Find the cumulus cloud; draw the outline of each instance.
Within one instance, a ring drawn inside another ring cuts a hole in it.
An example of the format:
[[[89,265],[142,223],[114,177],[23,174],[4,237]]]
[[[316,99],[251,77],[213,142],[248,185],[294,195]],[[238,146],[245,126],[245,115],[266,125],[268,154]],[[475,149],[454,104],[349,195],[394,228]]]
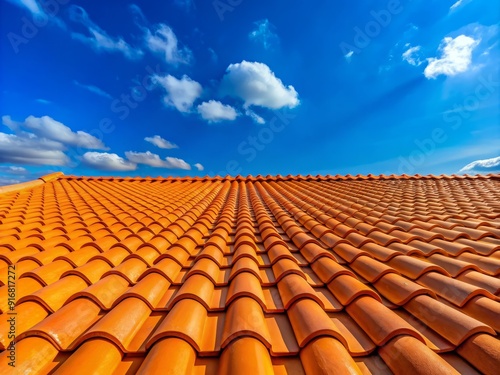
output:
[[[265,49],[270,49],[271,47],[279,42],[279,38],[275,32],[274,33],[275,27],[269,22],[268,18],[260,21],[254,22],[255,27],[256,28],[249,33],[249,39],[255,42],[262,44]]]
[[[418,55],[419,51],[421,50],[421,46],[414,46],[416,47],[411,47],[406,50],[402,55],[402,60],[407,61],[410,65],[417,66],[421,65],[423,62]]]
[[[156,154],[154,154],[149,151],[145,152],[135,152],[129,151],[125,153],[126,158],[131,162],[137,164],[142,164],[147,165],[153,167],[165,167],[165,162]]]
[[[300,103],[297,92],[292,85],[285,87],[282,82],[266,64],[255,62],[242,61],[241,63],[231,64],[228,67],[221,83],[221,93],[242,99],[244,102],[244,107],[247,108],[253,105],[267,108],[276,109],[287,107],[292,108],[296,106]]]
[[[467,173],[476,172],[480,173],[485,172],[496,172],[500,171],[500,156],[492,158],[489,159],[477,160],[466,165],[459,171],[462,173]]]
[[[156,135],[152,137],[146,137],[144,140],[151,143],[156,146],[163,149],[174,149],[179,148],[176,144],[172,143],[158,135]]]
[[[0,163],[28,164],[33,165],[45,165],[64,166],[69,164],[70,160],[63,151],[65,149],[63,144],[50,140],[38,137],[34,134],[30,133],[25,133],[20,135],[12,134],[8,134],[0,132]]]
[[[190,112],[194,102],[202,93],[202,86],[197,82],[186,75],[184,75],[180,80],[171,75],[165,76],[155,76],[154,78],[157,83],[161,85],[166,92],[164,99],[165,105],[175,107],[178,111],[186,113],[186,112]]]
[[[95,94],[109,99],[113,99],[111,95],[106,92],[98,87],[97,87],[93,85],[89,85],[83,84],[75,80],[73,82],[76,86],[84,89]]]
[[[31,116],[27,117],[23,122],[16,122],[12,120],[10,116],[2,116],[2,122],[13,131],[17,134],[22,133],[24,129],[29,130],[33,135],[53,141],[59,142],[65,145],[80,147],[90,149],[97,149],[104,150],[108,149],[104,145],[101,140],[83,131],[78,131],[74,132],[67,126],[60,122],[59,122],[48,116],[37,117]],[[25,138],[27,135],[23,135]]]
[[[190,170],[191,166],[183,160],[178,158],[172,157],[168,157],[164,160],[166,160],[166,168],[173,169],[177,169]]]
[[[228,120],[230,121],[235,120],[238,115],[237,111],[229,105],[225,105],[218,101],[211,100],[207,102],[204,102],[197,106],[198,113],[202,116],[201,117],[209,122],[219,122],[224,120]]]
[[[87,152],[82,156],[82,164],[88,167],[100,170],[111,171],[132,171],[138,168],[136,164],[126,160],[114,153]]]
[[[126,57],[130,59],[140,58],[143,54],[141,50],[131,46],[121,37],[114,37],[110,35],[92,21],[85,10],[81,7],[72,4],[69,8],[70,19],[74,22],[80,24],[86,28],[87,35],[81,33],[73,32],[71,33],[71,37],[88,45],[97,51],[117,52],[121,53]]]
[[[161,159],[160,156],[149,151],[145,152],[141,152],[127,151],[124,158],[114,153],[88,152],[83,155],[82,160],[82,164],[89,167],[101,170],[112,171],[132,171],[137,169],[138,164],[146,165],[152,167],[158,168],[177,169],[189,170],[192,168],[188,163],[181,159],[172,157]]]
[[[435,57],[427,59],[428,64],[424,71],[425,78],[433,79],[442,74],[448,76],[454,76],[468,70],[472,61],[472,50],[479,44],[480,40],[476,40],[466,35],[460,35],[454,38],[448,37],[444,38],[439,48],[441,55],[439,58]]]
[[[136,5],[131,5],[130,8],[133,13],[136,17],[136,25],[142,30],[145,46],[152,52],[162,57],[164,61],[171,65],[184,64],[189,64],[192,60],[192,53],[190,49],[184,46],[180,46],[177,37],[171,27],[163,23],[161,23],[150,26],[141,9]]]
[[[204,166],[202,164],[198,163],[196,163],[195,165],[194,163],[194,167],[199,171],[203,171],[204,170]]]

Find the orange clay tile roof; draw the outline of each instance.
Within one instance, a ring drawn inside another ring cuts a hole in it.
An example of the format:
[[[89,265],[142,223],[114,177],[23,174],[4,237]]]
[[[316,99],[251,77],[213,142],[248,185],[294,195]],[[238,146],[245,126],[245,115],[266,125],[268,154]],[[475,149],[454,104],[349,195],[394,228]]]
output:
[[[55,174],[32,183],[2,189],[0,196],[0,265],[1,271],[0,374],[266,374],[498,374],[500,363],[500,207],[500,175],[476,176],[301,176],[201,178],[85,178]],[[16,324],[15,369],[9,366],[9,306],[7,297],[9,265],[15,265]]]

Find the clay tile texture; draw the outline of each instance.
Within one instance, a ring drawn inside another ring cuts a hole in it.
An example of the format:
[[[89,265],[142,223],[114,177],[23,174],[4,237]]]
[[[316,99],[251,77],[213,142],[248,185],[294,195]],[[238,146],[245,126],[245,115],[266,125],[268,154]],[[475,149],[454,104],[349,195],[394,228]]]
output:
[[[188,374],[192,375],[275,374],[500,374],[500,175],[476,176],[273,176],[208,178],[88,178],[55,174],[30,183],[0,188],[0,374]]]

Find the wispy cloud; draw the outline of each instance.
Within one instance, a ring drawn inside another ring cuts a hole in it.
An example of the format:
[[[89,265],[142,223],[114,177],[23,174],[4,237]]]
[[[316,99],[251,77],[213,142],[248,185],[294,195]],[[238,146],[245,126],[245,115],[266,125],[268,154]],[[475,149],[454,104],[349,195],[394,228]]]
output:
[[[454,38],[450,37],[444,38],[439,48],[441,55],[440,57],[427,58],[428,64],[424,71],[425,78],[433,79],[440,75],[453,76],[467,71],[471,65],[472,59],[472,51],[481,41],[465,35],[460,35]]]
[[[460,7],[462,7],[467,4],[471,2],[473,0],[458,0],[450,6],[450,12],[454,11]]]
[[[351,50],[345,54],[344,57],[348,63],[349,62],[352,60],[352,57],[354,53],[355,52]]]
[[[35,101],[41,104],[45,104],[46,105],[51,104],[51,101],[39,98],[40,99],[36,99]]]
[[[85,10],[81,7],[72,4],[69,9],[70,19],[74,22],[83,25],[87,30],[88,35],[82,34],[83,33],[72,32],[71,35],[73,39],[78,40],[88,45],[97,51],[116,52],[122,53],[126,57],[130,59],[135,59],[140,58],[143,54],[142,50],[133,47],[126,42],[122,37],[118,36],[113,37],[92,21]]]
[[[493,172],[500,172],[500,156],[498,157],[491,158],[489,159],[477,160],[470,163],[463,167],[459,172],[462,173],[469,173],[474,172],[478,173]]]
[[[77,86],[93,93],[98,95],[109,99],[113,99],[113,97],[108,93],[96,86],[83,84],[75,80],[72,82]]]
[[[143,39],[146,47],[152,52],[162,57],[167,63],[172,65],[185,64],[190,64],[193,58],[191,50],[184,46],[180,46],[178,39],[171,27],[164,23],[160,23],[150,26],[142,11],[137,5],[130,5],[130,9],[135,16],[135,23],[143,32]]]
[[[172,143],[158,135],[156,135],[152,137],[147,137],[146,136],[145,141],[149,142],[154,145],[160,148],[165,149],[174,149],[179,148],[176,144]]]
[[[269,21],[268,19],[265,19],[254,22],[255,29],[250,32],[248,36],[250,40],[255,41],[253,42],[261,43],[265,49],[269,49],[275,45],[279,43],[279,39],[278,35],[274,32],[275,28]]]
[[[204,166],[203,165],[199,163],[195,163],[194,166],[198,171],[202,171],[204,170]]]
[[[421,50],[421,46],[414,46],[416,47],[411,47],[406,50],[402,55],[402,60],[407,61],[410,65],[417,66],[421,65],[424,61],[419,57],[419,51]]]

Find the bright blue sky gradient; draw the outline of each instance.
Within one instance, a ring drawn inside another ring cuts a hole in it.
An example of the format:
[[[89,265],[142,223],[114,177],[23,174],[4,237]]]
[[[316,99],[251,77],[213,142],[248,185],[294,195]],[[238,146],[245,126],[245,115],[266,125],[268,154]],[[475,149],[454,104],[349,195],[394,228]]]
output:
[[[489,0],[377,1],[339,2],[274,1],[248,0],[136,2],[107,1],[105,8],[101,2],[58,0],[1,0],[1,83],[0,184],[18,182],[54,171],[80,175],[127,175],[158,176],[262,174],[415,174],[499,171],[500,163],[500,90],[499,3]],[[174,148],[162,148],[144,139],[155,137]],[[474,161],[492,159],[469,166]]]

